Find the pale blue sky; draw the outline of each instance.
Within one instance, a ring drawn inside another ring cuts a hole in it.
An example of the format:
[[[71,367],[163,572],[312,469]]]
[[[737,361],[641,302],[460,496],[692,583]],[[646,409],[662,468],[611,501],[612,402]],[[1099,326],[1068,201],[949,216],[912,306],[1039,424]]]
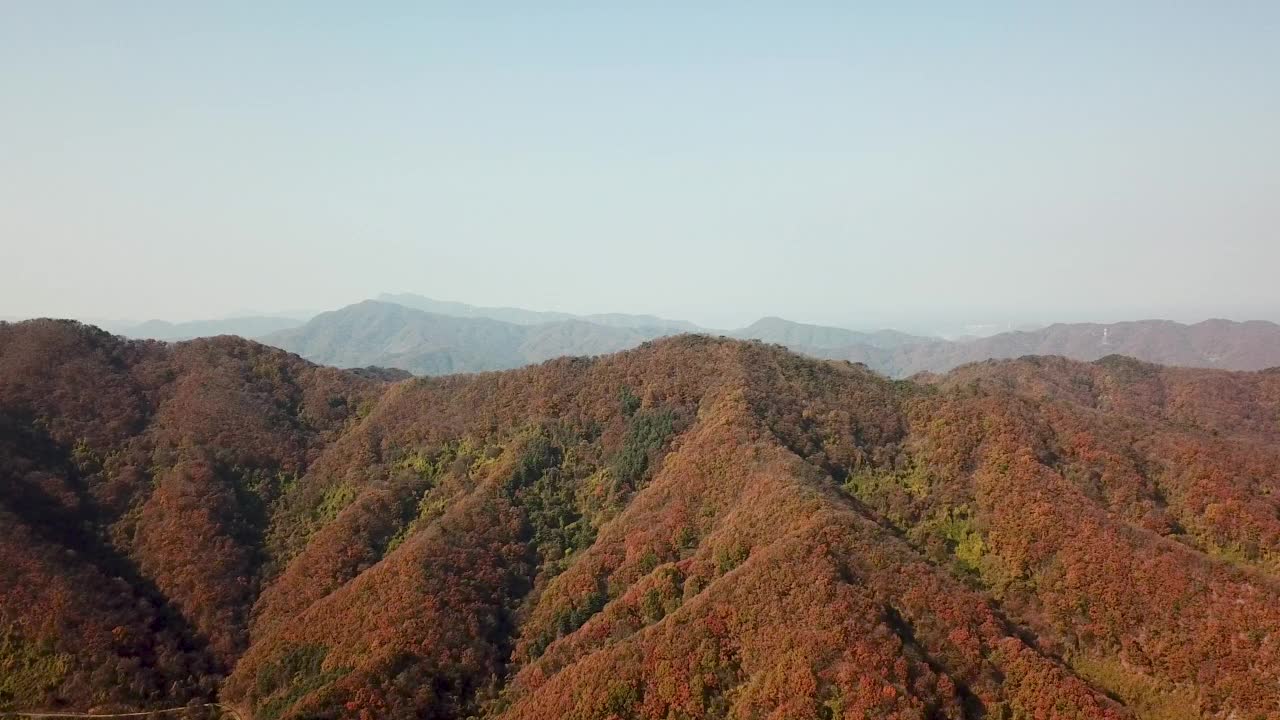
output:
[[[1280,316],[1280,2],[980,3],[700,3],[695,11],[674,3],[440,3],[0,2],[0,314],[189,319],[246,309],[331,308],[385,291],[570,312],[652,312],[727,327],[767,314],[857,326],[956,321]]]

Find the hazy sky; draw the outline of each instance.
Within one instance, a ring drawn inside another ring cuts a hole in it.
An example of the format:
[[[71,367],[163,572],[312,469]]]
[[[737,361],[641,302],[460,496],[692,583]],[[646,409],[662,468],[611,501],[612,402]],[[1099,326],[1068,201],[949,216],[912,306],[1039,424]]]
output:
[[[331,308],[385,291],[555,310],[652,312],[727,327],[766,314],[855,325],[951,320],[1280,317],[1280,2],[925,3],[525,3],[0,2],[0,314],[187,319],[254,309]]]

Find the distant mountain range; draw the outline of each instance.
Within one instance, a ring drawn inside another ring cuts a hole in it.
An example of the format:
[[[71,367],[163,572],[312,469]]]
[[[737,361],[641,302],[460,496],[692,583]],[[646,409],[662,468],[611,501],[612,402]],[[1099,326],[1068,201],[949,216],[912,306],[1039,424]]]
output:
[[[266,316],[245,316],[211,320],[201,320],[175,323],[154,319],[135,325],[121,328],[118,333],[131,338],[173,341],[224,335],[235,335],[251,339],[256,339],[271,333],[302,325],[304,321],[293,318]]]
[[[1110,355],[1123,355],[1163,365],[1241,370],[1258,370],[1280,365],[1280,325],[1265,321],[1238,322],[1216,319],[1188,325],[1165,320],[1148,320],[1107,324],[1078,323],[1053,325],[1039,330],[1007,332],[984,338],[955,341],[936,339],[887,347],[877,347],[868,343],[855,343],[842,347],[818,346],[801,343],[782,343],[794,350],[819,357],[860,362],[889,376],[904,377],[921,372],[945,372],[964,364],[992,359],[1008,359],[1031,355],[1058,355],[1077,360],[1092,361]]]
[[[865,347],[886,350],[936,341],[938,338],[913,335],[893,330],[882,330],[871,332],[861,332],[842,328],[799,323],[776,317],[766,317],[743,329],[722,334],[739,339],[752,339],[779,344],[793,348],[804,348],[814,350],[831,350],[853,347]]]
[[[706,330],[691,322],[661,318],[656,316],[613,313],[582,315],[549,311],[535,311],[517,308],[476,306],[452,301],[442,301],[410,293],[391,294],[383,293],[376,300],[400,305],[441,315],[466,318],[484,318],[522,325],[532,325],[564,321],[582,321],[609,327],[648,329],[657,328],[672,332],[697,332]]]
[[[510,369],[562,356],[592,356],[630,349],[655,338],[687,332],[778,344],[813,357],[861,363],[882,374],[899,378],[923,372],[941,373],[971,362],[1036,355],[1058,355],[1089,362],[1114,353],[1165,365],[1251,371],[1280,365],[1280,325],[1266,321],[1237,322],[1217,318],[1189,325],[1160,319],[1107,324],[1061,323],[1038,329],[1006,332],[986,337],[948,340],[890,330],[862,331],[766,317],[737,330],[709,329],[684,320],[622,313],[581,315],[506,307],[484,307],[404,293],[386,295],[315,316],[305,323],[298,318],[258,315],[175,323],[158,320],[110,329],[126,337],[172,341],[220,335],[237,335],[283,348],[314,362],[341,367],[385,367],[425,376]]]
[[[1243,370],[1256,370],[1280,365],[1280,325],[1264,321],[1210,320],[1190,325],[1161,320],[1098,324],[1057,324],[1034,331],[1014,331],[978,339],[946,340],[887,330],[868,332],[800,323],[770,316],[739,330],[705,330],[688,323],[641,315],[578,316],[503,308],[483,308],[413,296],[391,296],[415,306],[386,301],[367,301],[319,315],[306,324],[259,337],[264,342],[294,352],[311,361],[342,367],[384,366],[429,375],[509,369],[565,355],[595,355],[625,350],[659,337],[691,331],[778,344],[814,357],[857,362],[895,378],[923,372],[944,372],[967,363],[1032,355],[1059,355],[1088,362],[1114,353],[1166,365]]]
[[[481,316],[459,317],[420,310],[398,304],[371,300],[319,315],[301,327],[281,331],[261,338],[264,342],[298,354],[314,362],[342,367],[378,366],[403,369],[416,374],[431,375],[509,369],[565,355],[600,355],[634,347],[647,340],[680,332],[669,327],[635,327],[607,325],[576,319],[562,319],[534,324],[520,324]]]

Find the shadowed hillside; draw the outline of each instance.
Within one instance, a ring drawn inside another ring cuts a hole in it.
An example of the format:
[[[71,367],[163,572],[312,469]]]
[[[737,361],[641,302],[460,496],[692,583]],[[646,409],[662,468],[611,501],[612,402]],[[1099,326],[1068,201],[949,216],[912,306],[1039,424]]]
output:
[[[255,718],[1121,718],[1272,717],[1280,710],[1280,374],[1168,369],[1114,356],[1088,364],[1047,357],[984,363],[918,381],[892,381],[851,364],[808,359],[759,343],[681,335],[597,359],[565,358],[514,371],[400,381],[316,367],[283,352],[230,337],[170,345],[126,341],[72,322],[34,321],[0,327],[0,696],[6,707],[151,707],[216,698]]]

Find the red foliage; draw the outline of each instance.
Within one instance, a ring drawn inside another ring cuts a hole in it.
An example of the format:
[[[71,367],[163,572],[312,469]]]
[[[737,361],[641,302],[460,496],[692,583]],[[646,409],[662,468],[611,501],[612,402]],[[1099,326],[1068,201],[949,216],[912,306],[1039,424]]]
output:
[[[1166,369],[1113,357],[1089,365],[1044,357],[969,366],[942,377],[893,383],[852,365],[808,360],[762,344],[681,336],[601,359],[563,359],[518,371],[396,382],[315,366],[234,337],[170,345],[122,341],[81,325],[44,321],[0,327],[0,634],[67,662],[45,695],[21,703],[145,705],[217,695],[258,718],[528,717],[945,717],[1123,718],[1132,684],[1092,672],[1084,660],[1101,658],[1153,688],[1191,693],[1203,714],[1273,715],[1280,670],[1280,427],[1280,374]]]

